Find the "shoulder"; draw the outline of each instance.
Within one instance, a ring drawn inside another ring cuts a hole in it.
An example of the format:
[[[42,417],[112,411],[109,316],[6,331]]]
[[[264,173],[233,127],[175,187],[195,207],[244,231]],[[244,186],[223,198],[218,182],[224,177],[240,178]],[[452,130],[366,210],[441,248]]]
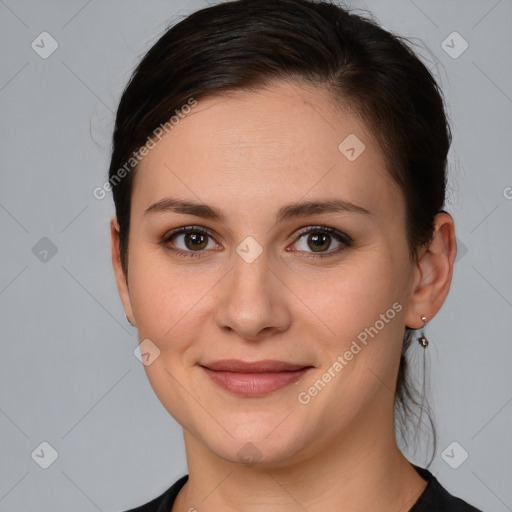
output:
[[[159,496],[147,503],[127,511],[125,512],[168,512],[170,511],[179,492],[188,480],[188,475],[185,475],[175,482],[172,486]]]
[[[465,501],[449,493],[439,482],[432,473],[426,469],[414,466],[418,473],[428,482],[425,489],[409,512],[431,512],[433,509],[437,512],[483,512]]]

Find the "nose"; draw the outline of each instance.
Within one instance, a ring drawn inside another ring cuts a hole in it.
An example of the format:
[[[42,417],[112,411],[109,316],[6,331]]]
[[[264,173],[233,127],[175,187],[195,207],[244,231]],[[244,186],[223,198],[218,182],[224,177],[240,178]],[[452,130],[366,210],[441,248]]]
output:
[[[278,276],[275,269],[270,268],[268,259],[264,251],[256,260],[250,263],[236,255],[232,271],[226,276],[219,291],[218,301],[215,316],[216,323],[222,330],[236,332],[241,339],[255,341],[267,338],[273,334],[287,330],[291,323],[291,313],[288,302],[290,298],[290,292]]]

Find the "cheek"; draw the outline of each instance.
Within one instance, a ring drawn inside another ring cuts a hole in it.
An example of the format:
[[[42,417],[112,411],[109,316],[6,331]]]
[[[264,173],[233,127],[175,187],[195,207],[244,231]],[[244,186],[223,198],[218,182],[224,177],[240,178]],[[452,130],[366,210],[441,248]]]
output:
[[[130,254],[129,282],[131,299],[140,339],[150,338],[163,353],[181,351],[186,345],[189,339],[194,337],[194,330],[198,331],[207,313],[206,309],[211,306],[211,296],[220,277],[216,269],[199,269],[192,263],[173,263],[162,249],[139,249]]]
[[[327,298],[317,293],[311,296],[311,309],[318,313],[328,329],[323,329],[327,334],[318,341],[317,350],[322,353],[321,366],[315,377],[300,389],[319,411],[326,408],[331,412],[333,425],[340,425],[382,397],[387,402],[392,395],[400,358],[403,335],[403,316],[404,308],[395,281],[378,265],[367,265],[362,274],[349,275],[345,272],[333,277]],[[317,382],[324,377],[331,382],[325,387]]]
[[[404,286],[399,272],[394,270],[391,257],[387,257],[380,251],[372,255],[368,253],[363,257],[354,256],[354,262],[348,262],[328,274],[320,275],[316,282],[303,282],[302,286],[298,291],[297,295],[302,295],[314,311],[324,320],[327,325],[332,325],[336,334],[342,334],[353,335],[376,322],[381,314],[385,314],[395,302],[402,300]],[[393,310],[389,313],[395,318],[397,312]]]
[[[398,363],[402,344],[404,323],[403,316],[405,312],[404,277],[403,265],[398,265],[391,252],[387,253],[380,248],[373,253],[369,251],[356,262],[332,273],[328,278],[329,288],[321,293],[318,288],[308,284],[302,293],[309,298],[307,304],[328,328],[324,330],[327,334],[323,344],[325,370],[342,356],[343,372],[345,376],[351,375],[350,386],[360,387],[371,372],[382,377],[384,381],[392,379]]]

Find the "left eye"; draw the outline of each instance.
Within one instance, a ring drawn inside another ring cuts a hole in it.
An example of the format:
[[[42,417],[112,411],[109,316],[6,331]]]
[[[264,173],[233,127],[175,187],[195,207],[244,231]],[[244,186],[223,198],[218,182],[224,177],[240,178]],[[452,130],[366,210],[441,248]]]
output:
[[[293,244],[296,248],[291,250],[315,253],[337,253],[345,247],[350,245],[350,241],[349,237],[332,228],[322,227],[315,227],[302,232],[295,243]]]

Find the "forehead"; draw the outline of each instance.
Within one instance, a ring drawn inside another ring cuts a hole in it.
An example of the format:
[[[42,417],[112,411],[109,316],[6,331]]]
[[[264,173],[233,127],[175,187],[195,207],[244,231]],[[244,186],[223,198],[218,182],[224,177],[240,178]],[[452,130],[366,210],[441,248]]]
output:
[[[398,189],[386,169],[384,155],[362,121],[346,109],[341,109],[325,90],[311,86],[284,83],[256,91],[241,90],[205,98],[181,115],[168,134],[164,136],[140,163],[135,176],[132,211],[143,209],[166,195],[178,196],[225,206],[227,201],[235,206],[265,203],[269,208],[275,202],[276,209],[281,201],[299,200],[307,194],[311,197],[339,192],[354,201],[358,199],[378,203],[395,202]]]

